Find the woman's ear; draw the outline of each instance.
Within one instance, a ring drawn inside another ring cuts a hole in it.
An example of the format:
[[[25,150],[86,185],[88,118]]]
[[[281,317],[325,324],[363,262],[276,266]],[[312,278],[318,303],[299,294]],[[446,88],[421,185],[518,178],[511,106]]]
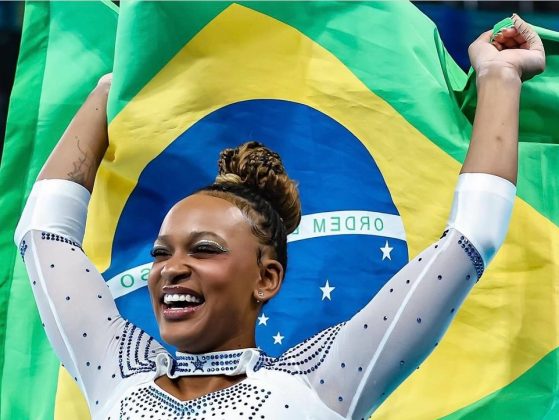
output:
[[[256,287],[253,293],[257,302],[265,302],[269,300],[278,293],[282,283],[284,275],[284,270],[282,265],[277,260],[269,258],[264,258],[261,260],[260,271],[260,278],[256,284]]]

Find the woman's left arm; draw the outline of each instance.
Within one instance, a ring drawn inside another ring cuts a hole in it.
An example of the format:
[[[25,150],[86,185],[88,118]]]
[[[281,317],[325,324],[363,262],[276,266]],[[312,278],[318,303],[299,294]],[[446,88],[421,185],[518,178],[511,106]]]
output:
[[[497,176],[516,184],[518,160],[518,120],[521,83],[542,72],[545,67],[545,54],[542,41],[533,29],[517,15],[513,15],[514,27],[502,30],[490,43],[492,31],[485,32],[469,46],[470,61],[475,71],[478,97],[471,141],[461,173],[483,173]]]
[[[503,241],[506,233],[516,190],[517,152],[519,99],[521,82],[544,70],[545,60],[542,42],[532,29],[518,17],[514,16],[515,27],[503,31],[491,45],[491,31],[482,34],[470,47],[470,57],[477,74],[478,102],[470,148],[459,179],[448,225],[441,238],[418,255],[390,280],[366,306],[349,321],[326,330],[285,354],[279,361],[287,366],[297,366],[297,373],[305,374],[310,385],[330,408],[348,418],[367,418],[384,400],[432,351],[456,314],[457,310]]]

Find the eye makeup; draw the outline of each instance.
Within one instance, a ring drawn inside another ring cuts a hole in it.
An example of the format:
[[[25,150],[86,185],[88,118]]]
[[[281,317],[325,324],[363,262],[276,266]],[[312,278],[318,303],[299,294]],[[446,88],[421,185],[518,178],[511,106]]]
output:
[[[150,251],[150,255],[155,258],[156,257],[166,255],[168,254],[168,250],[160,246],[154,246]]]
[[[202,250],[202,251],[206,250],[212,252],[221,252],[225,253],[230,251],[222,245],[215,241],[205,239],[207,240],[201,240],[194,244],[193,248],[195,251]]]

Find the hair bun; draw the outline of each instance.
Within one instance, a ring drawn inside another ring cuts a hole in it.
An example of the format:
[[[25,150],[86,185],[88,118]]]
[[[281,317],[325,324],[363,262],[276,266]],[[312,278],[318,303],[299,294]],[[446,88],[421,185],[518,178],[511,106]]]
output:
[[[256,141],[251,141],[232,149],[226,149],[221,152],[218,164],[218,175],[215,180],[216,184],[232,183],[244,185],[256,191],[267,200],[278,213],[283,220],[287,233],[293,232],[300,222],[301,216],[301,208],[299,195],[296,184],[287,174],[279,155]]]

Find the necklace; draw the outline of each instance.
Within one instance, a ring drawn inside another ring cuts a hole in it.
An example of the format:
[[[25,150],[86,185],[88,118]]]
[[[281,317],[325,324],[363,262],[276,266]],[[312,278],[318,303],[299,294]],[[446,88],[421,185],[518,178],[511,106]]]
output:
[[[262,353],[258,349],[250,348],[226,351],[222,351],[198,354],[193,354],[177,352],[169,371],[168,376],[172,378],[183,376],[212,375],[221,375],[234,376],[246,373],[247,369],[254,368]]]

